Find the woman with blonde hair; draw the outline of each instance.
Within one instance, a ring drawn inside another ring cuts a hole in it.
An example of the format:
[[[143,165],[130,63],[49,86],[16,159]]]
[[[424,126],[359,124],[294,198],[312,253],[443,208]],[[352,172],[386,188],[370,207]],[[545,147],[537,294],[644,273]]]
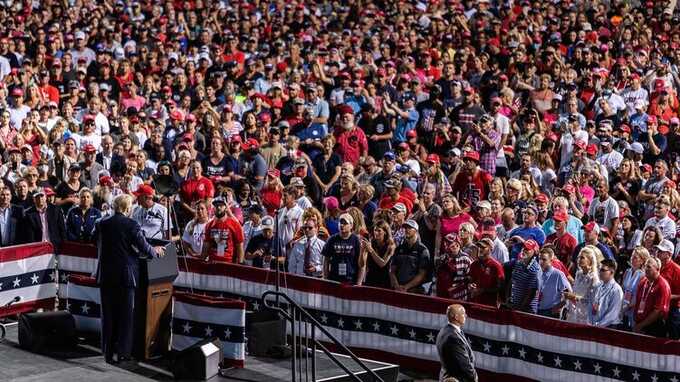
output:
[[[500,199],[505,200],[505,195],[503,179],[499,177],[495,177],[492,181],[489,186],[489,193],[487,198],[490,200],[496,199]]]
[[[362,211],[355,207],[349,207],[345,212],[349,214],[353,218],[354,222],[353,229],[353,233],[363,238],[368,237],[369,232],[366,226],[364,216]]]
[[[461,224],[458,234],[458,237],[462,251],[469,254],[473,254],[473,247],[475,247],[475,241],[474,243],[475,236],[476,226],[469,222]]]
[[[677,186],[675,182],[671,180],[667,180],[664,184],[662,189],[661,196],[667,196],[670,204],[670,213],[677,217],[678,211],[680,211],[680,194],[677,190]]]
[[[610,196],[616,200],[625,199],[632,209],[636,206],[638,192],[640,191],[642,184],[638,166],[630,159],[624,159],[620,164],[614,176],[610,182]]]
[[[584,324],[588,324],[588,314],[590,309],[592,309],[591,303],[596,288],[600,283],[598,268],[599,264],[598,259],[603,257],[601,251],[596,247],[591,245],[587,245],[581,249],[577,258],[578,269],[575,278],[573,286],[573,292],[564,292],[564,297],[568,300],[567,305],[567,321]]]
[[[637,294],[637,287],[640,280],[645,276],[644,265],[651,256],[649,251],[642,246],[638,246],[633,251],[630,260],[630,267],[625,272],[623,276],[621,286],[623,290],[624,294],[622,306],[622,327],[630,331],[635,324],[634,319],[635,314],[634,310],[634,306]]]
[[[543,151],[535,153],[534,157],[534,161],[536,165],[541,172],[540,183],[539,188],[540,186],[541,191],[552,196],[555,185],[555,181],[557,178],[555,171],[555,167],[552,159],[549,153]]]

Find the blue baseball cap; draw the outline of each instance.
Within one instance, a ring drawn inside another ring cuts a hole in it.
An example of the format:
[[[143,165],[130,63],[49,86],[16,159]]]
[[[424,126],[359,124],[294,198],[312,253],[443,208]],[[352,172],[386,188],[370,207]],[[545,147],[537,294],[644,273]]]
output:
[[[396,159],[395,155],[392,151],[388,151],[384,153],[383,158],[392,161]]]

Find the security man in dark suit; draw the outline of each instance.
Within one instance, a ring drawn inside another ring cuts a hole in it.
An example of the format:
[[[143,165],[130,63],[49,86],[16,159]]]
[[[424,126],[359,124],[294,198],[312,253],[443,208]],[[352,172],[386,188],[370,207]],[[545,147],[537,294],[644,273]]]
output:
[[[439,381],[477,382],[478,378],[474,365],[475,359],[471,347],[462,330],[464,324],[466,319],[466,315],[464,307],[458,304],[453,304],[448,307],[446,312],[448,321],[447,325],[439,331],[436,341],[437,350],[440,358],[441,365]]]
[[[6,247],[15,245],[19,243],[17,235],[19,231],[18,225],[23,218],[24,209],[19,206],[11,205],[12,193],[9,188],[0,186],[0,247]]]
[[[97,242],[99,259],[97,273],[97,281],[100,287],[102,319],[102,349],[107,363],[115,363],[127,361],[131,361],[133,342],[134,320],[134,305],[136,289],[140,282],[139,277],[139,258],[163,257],[165,250],[161,247],[152,247],[145,239],[139,224],[129,217],[134,199],[131,195],[124,194],[116,197],[113,202],[114,215],[101,220],[97,223],[93,237]],[[114,361],[114,353],[118,354],[118,360]]]
[[[48,202],[48,197],[54,196],[54,191],[49,188],[43,188],[37,190],[33,195],[34,206],[26,209],[20,227],[20,243],[28,243],[48,241],[51,242],[58,254],[62,243],[66,240],[65,218],[61,208]]]

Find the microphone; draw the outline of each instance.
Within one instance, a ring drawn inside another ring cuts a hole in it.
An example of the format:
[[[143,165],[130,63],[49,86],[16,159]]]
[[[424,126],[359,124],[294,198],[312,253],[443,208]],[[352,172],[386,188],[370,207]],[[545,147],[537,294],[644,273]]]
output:
[[[3,308],[7,308],[12,305],[21,301],[21,296],[15,296],[15,297],[4,305]]]

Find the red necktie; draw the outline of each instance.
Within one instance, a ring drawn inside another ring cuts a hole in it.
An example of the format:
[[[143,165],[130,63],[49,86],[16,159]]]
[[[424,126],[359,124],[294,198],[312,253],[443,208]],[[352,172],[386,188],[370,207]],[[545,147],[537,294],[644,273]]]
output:
[[[307,270],[310,266],[311,254],[311,240],[307,238],[307,241],[304,254],[304,273],[309,274]]]

